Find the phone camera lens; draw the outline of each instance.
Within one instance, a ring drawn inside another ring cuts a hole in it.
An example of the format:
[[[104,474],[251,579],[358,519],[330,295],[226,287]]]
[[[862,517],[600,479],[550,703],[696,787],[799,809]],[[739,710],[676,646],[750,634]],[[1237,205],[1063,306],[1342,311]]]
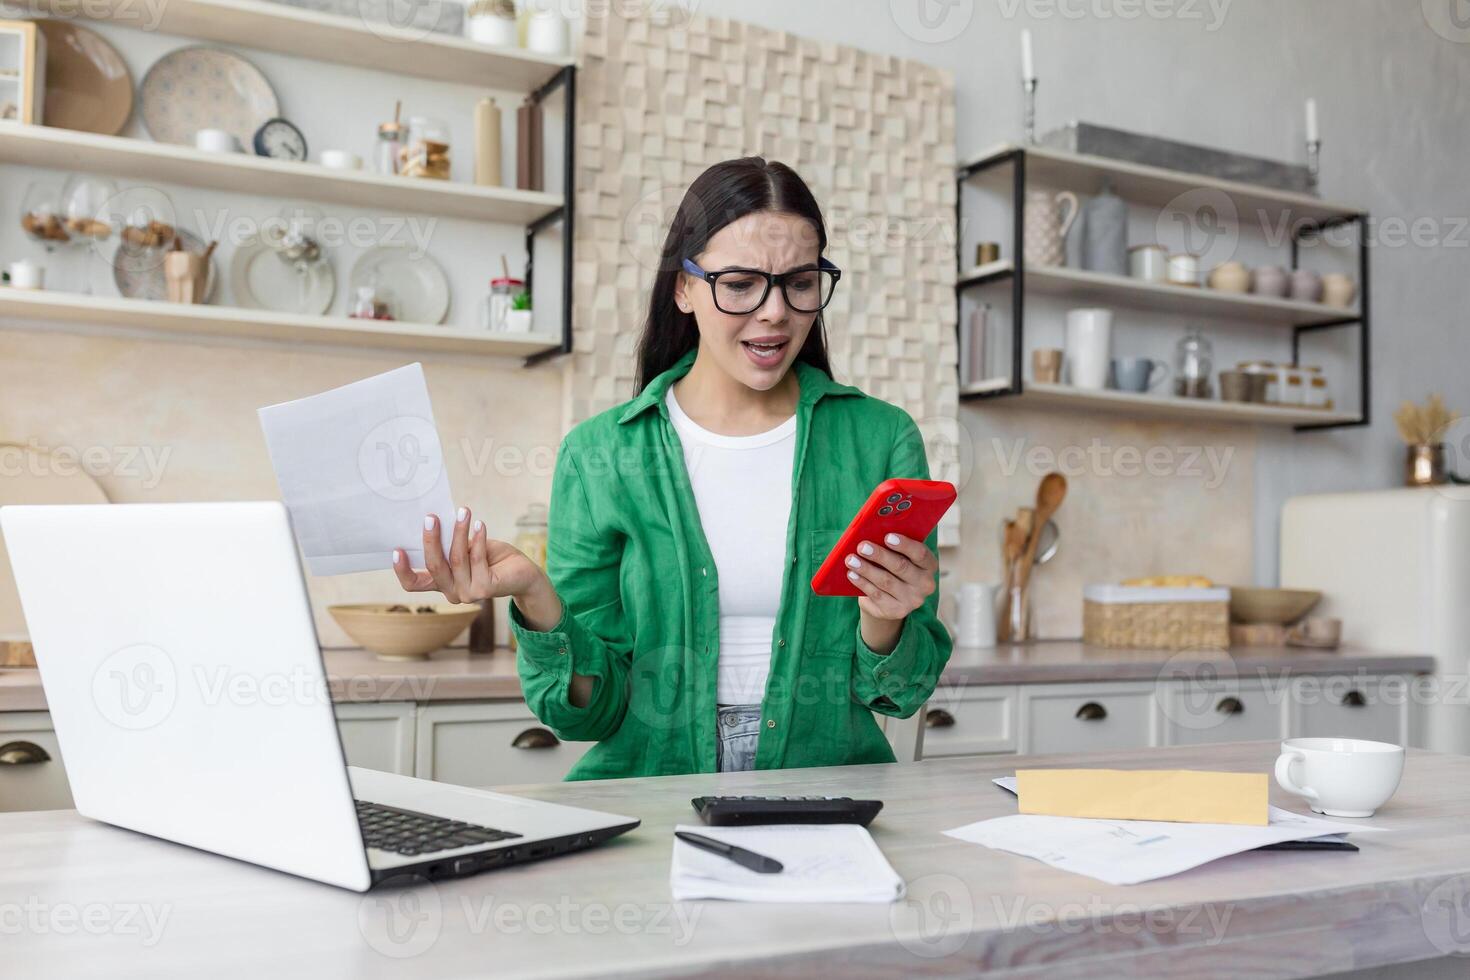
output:
[[[887,497],[887,502],[891,504],[896,502],[900,500],[902,495],[896,492]]]
[[[884,505],[879,508],[878,513],[879,516],[887,516],[893,513],[893,507],[886,505]]]
[[[896,505],[898,511],[908,510],[911,505],[911,501],[907,500],[903,500]]]

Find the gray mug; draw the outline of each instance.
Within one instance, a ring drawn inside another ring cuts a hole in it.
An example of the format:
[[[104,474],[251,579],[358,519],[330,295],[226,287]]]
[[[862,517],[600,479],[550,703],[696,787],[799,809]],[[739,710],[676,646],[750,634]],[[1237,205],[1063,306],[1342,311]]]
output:
[[[1151,390],[1164,382],[1169,375],[1169,368],[1164,362],[1144,357],[1122,357],[1112,359],[1111,366],[1113,387],[1121,391],[1142,393]]]

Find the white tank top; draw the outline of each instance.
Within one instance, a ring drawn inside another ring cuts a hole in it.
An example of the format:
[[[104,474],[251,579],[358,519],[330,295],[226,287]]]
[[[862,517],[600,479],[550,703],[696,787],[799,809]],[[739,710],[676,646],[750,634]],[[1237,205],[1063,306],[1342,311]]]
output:
[[[719,635],[717,702],[721,704],[759,704],[763,698],[769,672],[772,641],[786,563],[786,539],[791,504],[796,425],[795,415],[768,432],[745,436],[723,436],[700,427],[681,409],[670,386],[665,399],[672,424],[679,435],[703,529],[718,573]]]

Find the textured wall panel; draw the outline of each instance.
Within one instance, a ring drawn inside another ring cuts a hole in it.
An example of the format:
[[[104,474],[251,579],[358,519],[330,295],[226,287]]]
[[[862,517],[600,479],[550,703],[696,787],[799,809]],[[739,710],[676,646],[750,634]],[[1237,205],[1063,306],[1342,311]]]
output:
[[[628,16],[588,18],[579,79],[574,314],[576,350],[569,363],[568,426],[632,396],[635,369],[633,354],[666,227],[686,188],[709,164],[751,153],[787,163],[812,186],[829,224],[829,256],[845,273],[826,316],[833,367],[838,379],[908,409],[929,437],[934,475],[954,479],[948,441],[956,416],[954,277],[954,92],[950,73],[931,66],[731,21],[669,9]]]

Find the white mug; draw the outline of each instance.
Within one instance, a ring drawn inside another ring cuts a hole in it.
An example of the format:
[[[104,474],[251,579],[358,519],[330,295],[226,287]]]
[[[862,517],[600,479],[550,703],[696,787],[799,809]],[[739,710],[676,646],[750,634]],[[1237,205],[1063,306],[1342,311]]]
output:
[[[1106,387],[1111,363],[1111,328],[1113,315],[1111,310],[1099,308],[1086,308],[1070,310],[1066,316],[1065,339],[1065,356],[1069,381],[1073,386],[1091,389],[1102,389]]]
[[[40,290],[44,288],[45,271],[44,267],[28,259],[22,259],[11,263],[8,270],[10,279],[9,283],[12,288],[32,290]]]
[[[238,152],[238,145],[234,136],[229,132],[221,129],[211,128],[203,128],[196,131],[194,135],[195,148],[206,152],[221,153],[233,153]]]
[[[1284,790],[1305,797],[1314,812],[1336,817],[1369,817],[1395,793],[1401,779],[1405,756],[1405,748],[1388,743],[1348,738],[1298,738],[1285,740],[1275,766],[1275,779]]]
[[[989,583],[969,582],[961,585],[958,597],[957,625],[955,641],[957,646],[987,648],[995,646],[997,642],[995,596],[997,586]]]

